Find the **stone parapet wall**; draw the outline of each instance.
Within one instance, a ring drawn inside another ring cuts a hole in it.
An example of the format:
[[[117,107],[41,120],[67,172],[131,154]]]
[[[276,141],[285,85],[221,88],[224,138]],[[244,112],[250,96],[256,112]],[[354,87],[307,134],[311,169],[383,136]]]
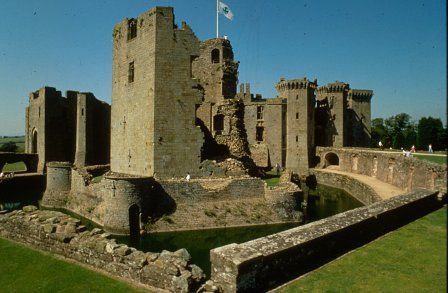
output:
[[[167,194],[179,204],[186,203],[195,203],[207,201],[214,201],[233,200],[245,198],[263,198],[264,194],[264,183],[260,178],[246,177],[240,178],[210,179],[194,179],[190,181],[168,180],[162,180],[158,181],[166,194]]]
[[[117,244],[114,239],[110,239],[110,235],[99,229],[87,231],[85,226],[81,225],[80,221],[58,212],[52,211],[41,211],[32,206],[27,206],[22,210],[0,215],[0,236],[46,251],[52,252],[87,265],[91,267],[141,284],[176,292],[191,292],[199,288],[205,277],[201,269],[195,265],[190,263],[191,257],[185,249],[181,249],[175,252],[164,251],[160,253],[145,253],[122,244]]]
[[[321,184],[327,185],[341,189],[345,191],[365,205],[367,205],[382,200],[380,196],[373,190],[373,188],[365,184],[360,181],[348,176],[341,174],[333,173],[329,173],[323,172],[315,168],[312,172],[315,176],[318,183]]]
[[[405,157],[400,153],[395,153],[376,151],[359,148],[340,148],[318,147],[315,155],[319,157],[320,162],[315,168],[324,168],[328,163],[326,160],[327,155],[331,153],[336,154],[339,160],[339,170],[341,171],[365,175],[373,177],[407,191],[411,191],[420,188],[425,188],[433,190],[439,190],[446,193],[447,177],[446,166],[440,165],[426,161],[410,157]]]
[[[317,267],[330,260],[378,237],[442,206],[443,202],[437,199],[438,192],[424,190],[418,190],[413,192],[352,210],[302,226],[240,244],[231,244],[211,250],[211,280],[225,292],[260,292],[279,285]]]

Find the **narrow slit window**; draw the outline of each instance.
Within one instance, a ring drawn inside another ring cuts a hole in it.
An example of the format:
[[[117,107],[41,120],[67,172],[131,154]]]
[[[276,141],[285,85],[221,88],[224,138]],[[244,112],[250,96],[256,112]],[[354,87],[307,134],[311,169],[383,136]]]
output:
[[[137,20],[135,19],[130,19],[128,23],[128,40],[130,40],[134,39],[137,35]]]
[[[263,113],[264,107],[262,106],[257,106],[257,118],[258,120],[262,120],[263,118]]]
[[[135,73],[134,62],[130,62],[129,65],[128,75],[128,79],[129,83],[135,82],[134,81],[134,75]]]
[[[299,113],[296,113],[296,119],[299,119]]]

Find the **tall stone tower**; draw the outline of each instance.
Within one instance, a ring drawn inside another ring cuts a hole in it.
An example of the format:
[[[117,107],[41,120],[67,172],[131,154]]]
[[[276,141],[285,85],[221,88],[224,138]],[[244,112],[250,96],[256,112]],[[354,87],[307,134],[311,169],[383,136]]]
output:
[[[200,154],[203,138],[201,131],[195,124],[195,109],[201,102],[197,81],[193,77],[192,64],[199,54],[200,42],[189,27],[184,22],[180,29],[175,25],[172,7],[155,7],[134,19],[125,19],[113,28],[113,74],[111,132],[111,171],[133,175],[162,177],[183,176],[188,172],[193,173],[199,168]]]
[[[324,124],[321,129],[325,132],[325,136],[321,143],[326,146],[341,147],[346,146],[345,126],[349,124],[345,121],[349,118],[346,117],[347,100],[349,88],[349,84],[338,81],[328,84],[317,89],[317,97],[319,104],[325,105],[324,108],[326,109],[325,116],[322,120]]]
[[[282,79],[277,83],[276,88],[280,97],[286,99],[287,103],[286,134],[287,132],[286,143],[286,168],[303,175],[308,174],[308,169],[310,165],[310,161],[314,158],[314,116],[315,96],[314,92],[317,86],[317,80],[312,82],[305,78],[301,79],[287,80]]]
[[[349,122],[346,128],[348,135],[347,146],[362,147],[369,147],[371,138],[371,99],[374,91],[370,90],[350,89],[348,93],[348,108]]]

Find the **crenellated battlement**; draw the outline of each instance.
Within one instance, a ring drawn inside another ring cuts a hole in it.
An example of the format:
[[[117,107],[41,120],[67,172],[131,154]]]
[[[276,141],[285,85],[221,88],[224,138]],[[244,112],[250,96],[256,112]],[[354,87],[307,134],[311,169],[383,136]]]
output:
[[[371,99],[373,95],[373,91],[371,90],[366,90],[354,89],[350,89],[348,95],[349,93],[349,97],[360,99],[370,100]]]
[[[333,83],[329,83],[326,85],[319,87],[317,90],[318,93],[326,93],[341,92],[348,91],[350,88],[349,84],[339,81],[337,81]]]
[[[278,92],[287,91],[285,90],[304,89],[316,89],[317,87],[317,78],[313,81],[308,80],[305,76],[303,79],[300,79],[286,80],[283,78],[279,79],[281,80],[276,84],[276,88]]]

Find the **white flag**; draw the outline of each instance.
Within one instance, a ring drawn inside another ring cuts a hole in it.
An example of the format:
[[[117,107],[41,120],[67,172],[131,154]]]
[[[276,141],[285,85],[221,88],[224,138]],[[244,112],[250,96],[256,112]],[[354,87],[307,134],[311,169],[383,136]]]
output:
[[[233,18],[233,14],[229,7],[224,3],[220,1],[219,0],[218,8],[218,12],[222,14],[230,20],[234,19]]]

